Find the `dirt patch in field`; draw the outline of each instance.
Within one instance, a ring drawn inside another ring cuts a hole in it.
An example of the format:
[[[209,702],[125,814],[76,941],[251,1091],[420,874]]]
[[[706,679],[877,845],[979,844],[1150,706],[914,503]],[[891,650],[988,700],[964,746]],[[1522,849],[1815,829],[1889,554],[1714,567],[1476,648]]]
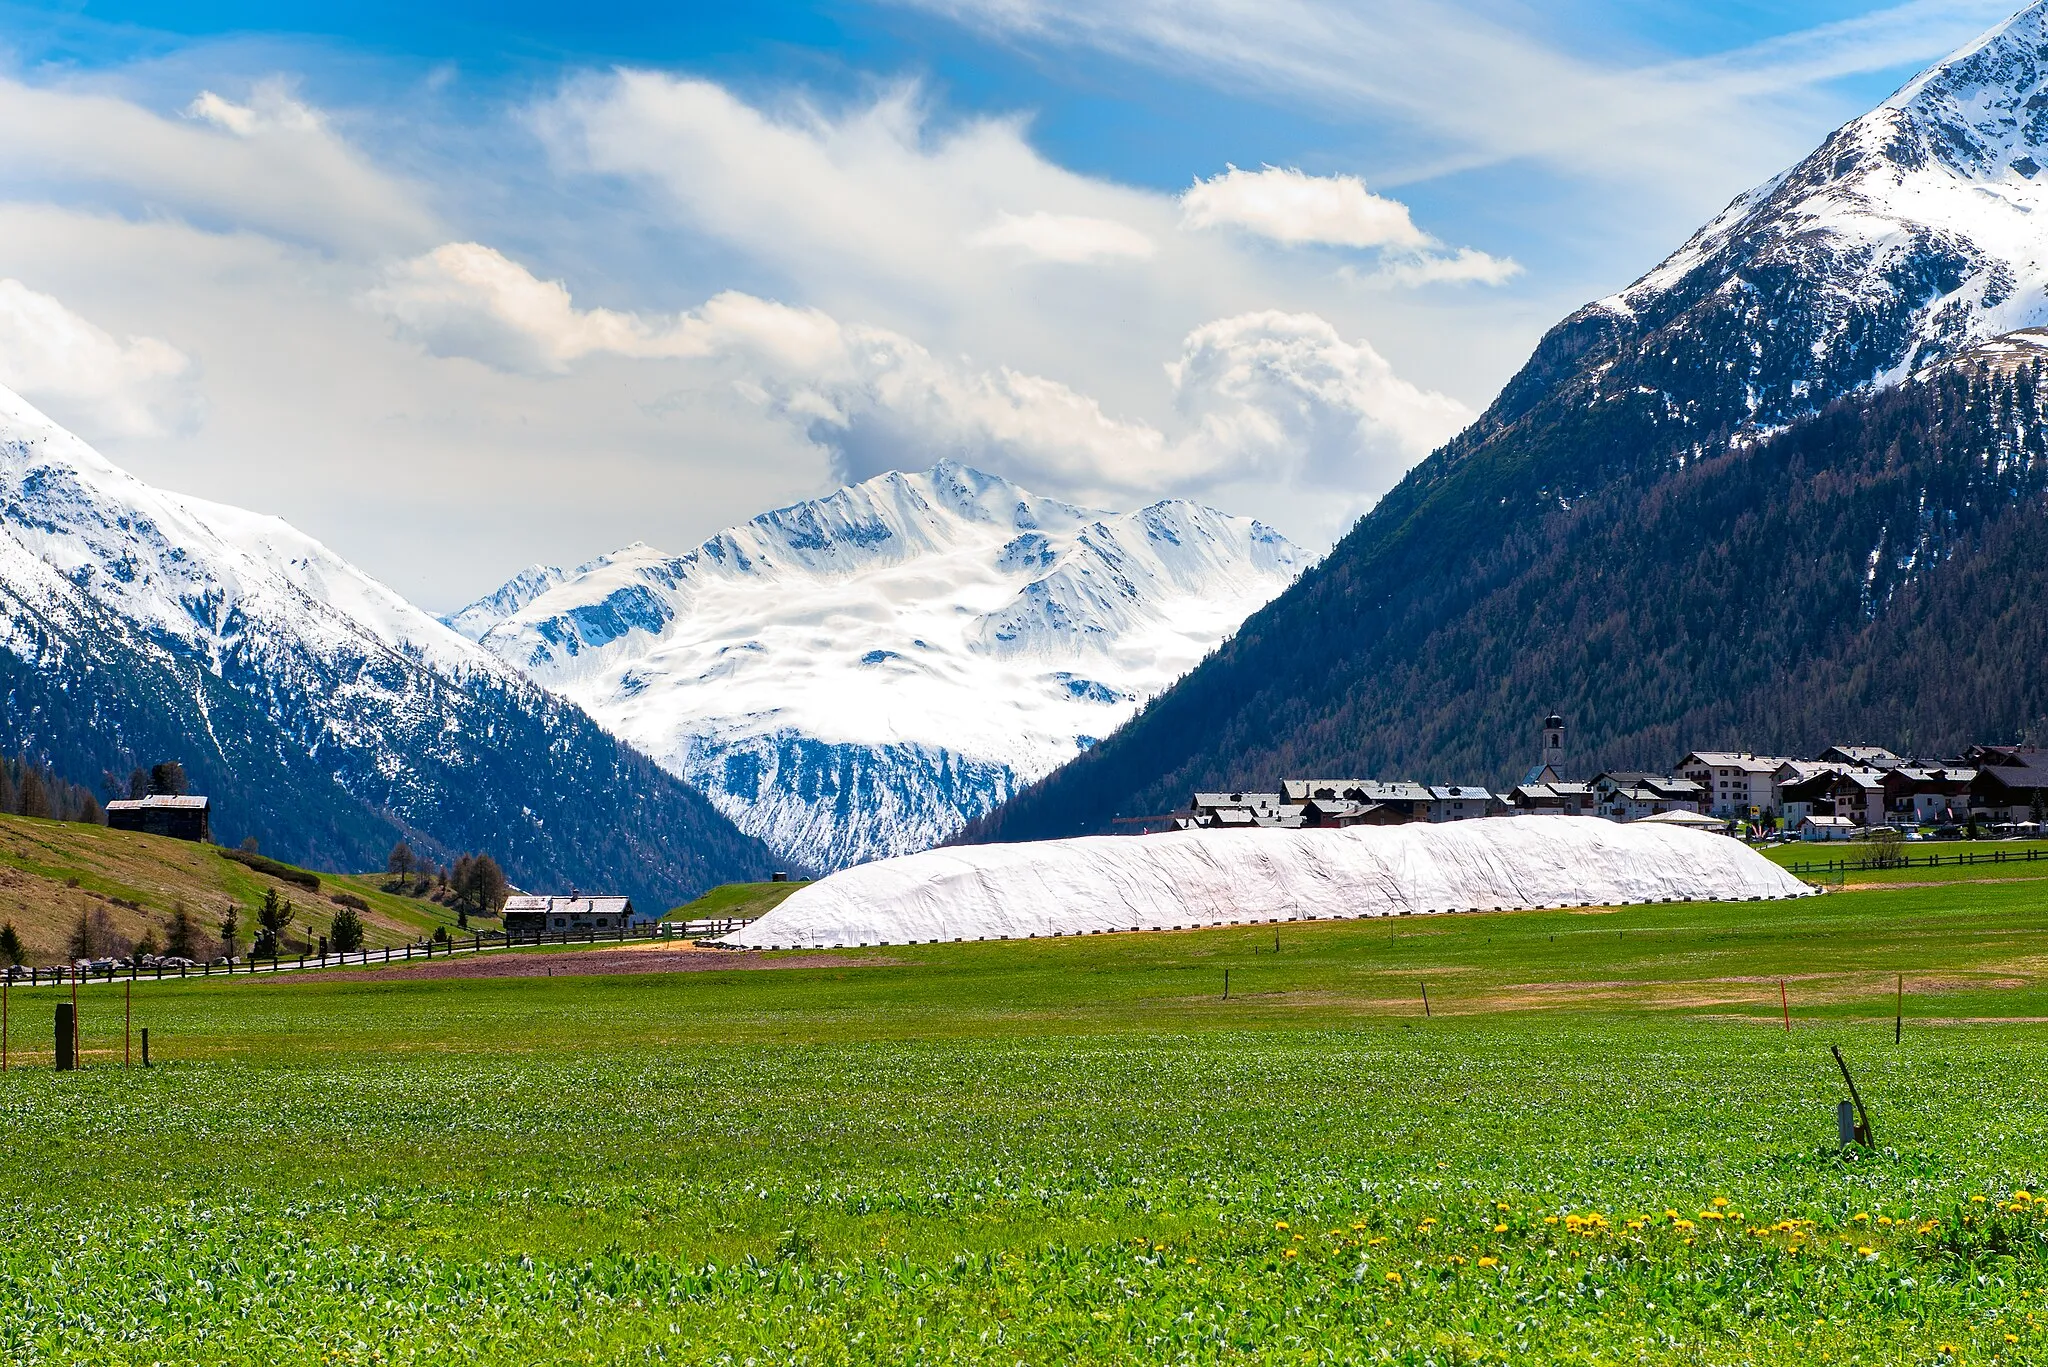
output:
[[[744,951],[699,950],[654,943],[554,953],[488,952],[372,969],[314,973],[306,976],[331,978],[345,971],[349,981],[388,981],[430,979],[591,976],[830,967],[877,966],[893,961],[880,958],[860,958],[823,954],[795,956]]]

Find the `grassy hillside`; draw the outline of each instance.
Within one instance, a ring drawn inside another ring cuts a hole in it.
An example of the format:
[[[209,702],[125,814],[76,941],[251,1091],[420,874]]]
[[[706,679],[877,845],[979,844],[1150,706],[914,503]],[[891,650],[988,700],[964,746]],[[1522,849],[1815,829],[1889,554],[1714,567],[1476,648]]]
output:
[[[2048,1236],[2038,1135],[2048,1126],[2048,904],[2039,882],[1988,879],[1769,903],[1312,923],[1273,927],[778,956],[785,970],[606,978],[542,978],[389,982],[242,980],[137,985],[137,1023],[152,1026],[160,1067],[121,1070],[120,988],[85,990],[86,1072],[56,1076],[46,1058],[49,996],[15,991],[16,1069],[0,1077],[0,1147],[38,1160],[0,1168],[0,1276],[20,1310],[0,1319],[0,1357],[118,1362],[741,1361],[1030,1363],[1225,1362],[2040,1362],[2048,1359]],[[1834,1146],[1832,1043],[1854,1065],[1881,1147],[1848,1153]],[[1906,978],[1904,1036],[1893,1044],[1895,973]]]
[[[338,905],[333,894],[344,891],[361,898],[372,909],[363,915],[370,944],[398,944],[454,922],[454,913],[425,899],[384,892],[382,877],[321,874],[319,892],[271,877],[222,856],[217,847],[89,825],[0,815],[0,921],[12,921],[28,946],[30,963],[64,960],[67,937],[80,916],[98,908],[108,912],[118,933],[133,942],[154,926],[160,936],[172,908],[182,903],[210,936],[228,905],[239,908],[244,948],[253,932],[253,914],[271,886],[293,901],[298,918],[287,934],[288,944],[312,940],[325,931]]]
[[[726,918],[752,920],[764,915],[805,884],[805,882],[779,882],[731,883],[714,888],[689,903],[672,909],[662,920],[688,921]]]

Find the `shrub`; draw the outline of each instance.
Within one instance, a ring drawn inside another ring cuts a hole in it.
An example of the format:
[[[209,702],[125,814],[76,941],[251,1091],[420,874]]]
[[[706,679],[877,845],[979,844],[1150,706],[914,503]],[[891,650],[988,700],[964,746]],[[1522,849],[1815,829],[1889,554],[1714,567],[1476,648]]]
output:
[[[358,895],[345,891],[338,891],[331,894],[331,899],[337,904],[344,907],[351,908],[358,912],[367,912],[371,910],[369,904]]]
[[[322,887],[319,875],[247,850],[232,850],[221,848],[216,851],[223,857],[274,878],[317,892]]]

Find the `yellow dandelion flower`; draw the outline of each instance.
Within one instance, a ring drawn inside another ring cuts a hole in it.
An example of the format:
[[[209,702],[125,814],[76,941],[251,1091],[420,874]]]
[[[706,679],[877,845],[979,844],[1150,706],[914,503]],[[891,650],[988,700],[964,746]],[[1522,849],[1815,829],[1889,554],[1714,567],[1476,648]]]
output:
[[[1292,1248],[1284,1249],[1283,1258],[1292,1259],[1298,1257],[1298,1250]]]
[[[1403,1279],[1401,1274],[1397,1271],[1390,1271],[1385,1274],[1385,1279],[1388,1283],[1397,1285],[1401,1283]]]
[[[1987,1197],[1981,1195],[1973,1195],[1971,1199],[1972,1203],[1979,1204],[1983,1204],[1987,1202]]]
[[[1425,1217],[1419,1223],[1419,1227],[1426,1229],[1439,1223],[1435,1217]]]
[[[1483,1256],[1478,1261],[1478,1266],[1482,1268],[1491,1268],[1498,1265],[1498,1259],[1491,1256]]]
[[[1852,1223],[1868,1223],[1871,1217],[1865,1212],[1860,1212],[1852,1217]]]
[[[1696,1227],[1693,1221],[1683,1219],[1679,1219],[1674,1222],[1674,1228],[1681,1230],[1692,1230]]]
[[[1868,1246],[1859,1246],[1856,1251],[1859,1256],[1870,1257],[1875,1257],[1875,1250]]]
[[[1547,1225],[1555,1225],[1559,1223],[1558,1217],[1554,1216],[1545,1217],[1544,1223]]]
[[[1449,1260],[1450,1265],[1459,1266],[1466,1265],[1467,1259],[1462,1256],[1453,1254]]]
[[[1368,1247],[1378,1247],[1388,1242],[1385,1236],[1376,1236],[1366,1241]]]
[[[1496,1209],[1500,1211],[1507,1211],[1511,1209],[1510,1203],[1502,1202],[1496,1202]]]
[[[1717,1197],[1712,1200],[1710,1204],[1717,1208],[1726,1208],[1730,1203],[1729,1199],[1722,1197]]]
[[[1290,1227],[1288,1222],[1284,1221],[1276,1221],[1274,1226],[1276,1230],[1288,1230]]]
[[[1498,1223],[1493,1228],[1493,1232],[1498,1233],[1503,1233],[1508,1232],[1508,1226],[1504,1223]]]
[[[1190,1266],[1194,1266],[1198,1265],[1198,1260],[1192,1256],[1185,1259],[1186,1264]]]
[[[1354,1231],[1363,1231],[1367,1226],[1361,1222],[1351,1224],[1350,1228]]]
[[[2019,1340],[2017,1334],[2008,1333],[2004,1336],[2007,1343],[2017,1343]]]

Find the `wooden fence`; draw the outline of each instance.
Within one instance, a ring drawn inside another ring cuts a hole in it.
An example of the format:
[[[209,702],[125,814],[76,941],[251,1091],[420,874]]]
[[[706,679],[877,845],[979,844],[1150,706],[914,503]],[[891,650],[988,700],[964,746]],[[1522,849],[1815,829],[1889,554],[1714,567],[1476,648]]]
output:
[[[78,965],[16,969],[7,976],[14,985],[33,987],[69,985],[75,983],[152,981],[300,971],[323,968],[394,964],[516,948],[535,948],[551,945],[589,945],[655,940],[688,942],[725,935],[747,924],[743,919],[730,918],[683,922],[656,921],[605,931],[470,932],[465,943],[461,937],[358,950],[262,959],[253,958],[176,966],[109,963],[96,969]]]
[[[1946,854],[1936,852],[1918,855],[1907,852],[1892,855],[1787,864],[1787,871],[1794,874],[1849,872],[1897,868],[1952,866],[1989,863],[2029,862],[2048,858],[2048,849],[1969,851]]]

